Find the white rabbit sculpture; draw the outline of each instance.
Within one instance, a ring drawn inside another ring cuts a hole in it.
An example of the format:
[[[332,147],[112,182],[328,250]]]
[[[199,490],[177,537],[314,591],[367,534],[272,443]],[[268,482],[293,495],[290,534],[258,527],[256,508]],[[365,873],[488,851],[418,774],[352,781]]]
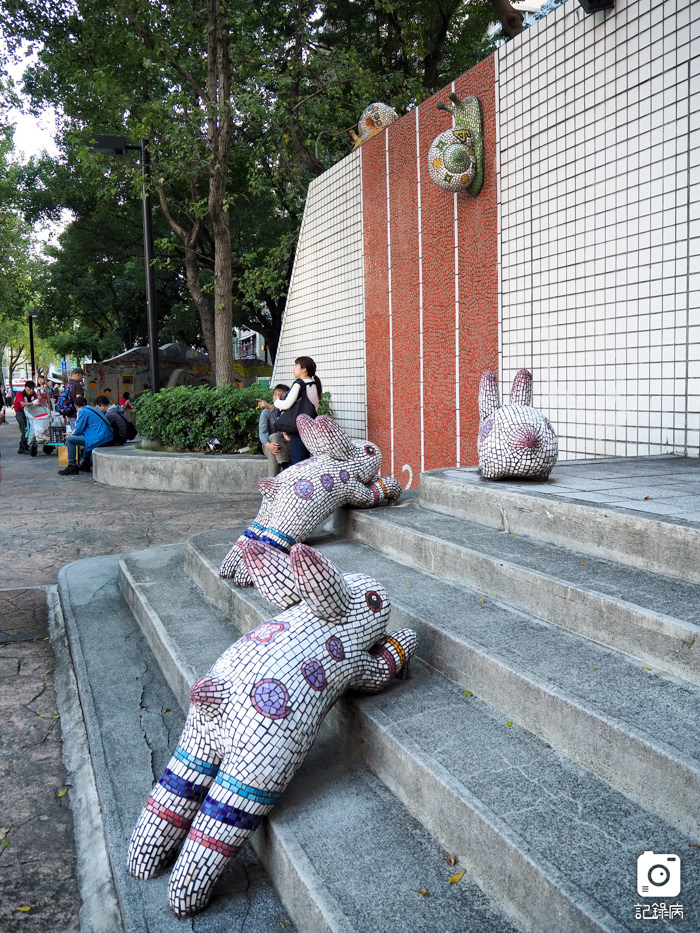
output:
[[[287,553],[296,542],[305,540],[318,524],[343,505],[369,507],[399,498],[403,489],[396,479],[378,476],[382,460],[381,452],[377,446],[368,442],[354,442],[336,422],[324,415],[313,419],[301,414],[297,419],[297,425],[302,441],[313,456],[286,469],[276,476],[261,479],[258,485],[262,495],[262,504],[255,519],[235,543],[221,564],[220,577],[233,578],[235,585],[243,587],[252,585],[240,548],[249,540],[260,540]]]
[[[555,432],[547,418],[538,410],[532,407],[532,375],[527,369],[521,369],[514,377],[509,405],[501,406],[497,376],[489,370],[483,374],[480,383],[478,400],[480,421],[477,443],[479,465],[481,473],[486,479],[523,478],[546,480],[557,459],[558,443]]]
[[[169,901],[178,918],[200,911],[210,900],[215,883],[261,821],[279,799],[311,747],[325,714],[348,688],[377,693],[404,670],[417,648],[417,635],[409,629],[385,635],[391,607],[385,590],[373,579],[361,574],[341,574],[329,560],[307,545],[297,544],[291,550],[291,557],[261,542],[249,541],[240,550],[252,579],[265,597],[285,611],[261,625],[232,645],[191,689],[192,704],[178,746],[147,802],[131,837],[127,869],[137,879],[152,879],[182,845],[169,881]]]

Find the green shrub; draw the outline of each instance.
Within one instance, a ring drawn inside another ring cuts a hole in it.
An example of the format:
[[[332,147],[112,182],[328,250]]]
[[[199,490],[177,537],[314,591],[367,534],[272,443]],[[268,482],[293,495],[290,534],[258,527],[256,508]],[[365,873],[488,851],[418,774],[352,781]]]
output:
[[[272,401],[272,391],[254,385],[241,389],[231,386],[219,387],[215,390],[205,387],[193,387],[183,386],[162,390],[156,395],[144,393],[135,400],[135,405],[139,434],[158,441],[167,447],[174,447],[180,450],[206,450],[208,439],[216,437],[226,451],[236,451],[245,447],[257,449],[260,412],[257,408],[257,397]],[[319,413],[331,415],[330,393],[325,392],[319,406]]]

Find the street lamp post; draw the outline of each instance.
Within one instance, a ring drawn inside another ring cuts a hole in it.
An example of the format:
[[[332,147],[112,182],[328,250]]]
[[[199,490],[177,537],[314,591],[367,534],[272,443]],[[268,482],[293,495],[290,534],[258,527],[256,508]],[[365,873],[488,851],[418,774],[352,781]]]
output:
[[[160,386],[158,343],[158,327],[154,267],[153,269],[154,250],[152,220],[152,209],[150,193],[150,156],[147,140],[141,139],[138,145],[127,144],[125,138],[121,137],[96,135],[88,145],[102,154],[124,156],[128,150],[137,150],[140,154],[142,185],[143,226],[147,308],[147,322],[148,326],[151,393],[158,393]]]
[[[28,314],[29,335],[30,349],[31,375],[31,379],[34,380],[36,371],[35,362],[35,354],[34,339],[33,324],[34,318],[38,316],[38,312],[32,312]]]

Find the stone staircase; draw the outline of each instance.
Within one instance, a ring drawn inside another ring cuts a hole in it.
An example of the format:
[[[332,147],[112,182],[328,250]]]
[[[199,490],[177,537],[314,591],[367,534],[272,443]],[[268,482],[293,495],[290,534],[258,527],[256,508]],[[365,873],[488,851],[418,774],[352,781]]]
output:
[[[471,470],[441,470],[422,475],[420,492],[387,509],[342,512],[312,541],[343,570],[367,572],[382,581],[392,600],[392,628],[413,627],[420,635],[419,658],[411,664],[411,678],[374,697],[348,695],[335,707],[300,773],[252,841],[255,854],[222,881],[213,907],[193,922],[192,929],[267,931],[293,922],[300,931],[495,933],[508,930],[577,933],[644,930],[636,904],[683,904],[683,918],[655,920],[663,930],[700,930],[700,587],[697,557],[700,525],[564,498],[547,488],[483,483]],[[154,548],[103,561],[98,574],[87,560],[63,569],[59,587],[97,769],[113,776],[97,780],[103,804],[118,813],[106,827],[126,930],[162,932],[183,926],[168,916],[162,879],[142,885],[124,876],[123,857],[132,824],[179,731],[190,685],[234,639],[274,613],[254,589],[238,590],[217,575],[219,564],[240,529],[196,535],[184,545]],[[636,891],[636,856],[647,850],[681,856],[681,896],[644,901]],[[105,651],[118,652],[130,641],[118,672],[103,682],[96,674]],[[121,751],[132,744],[129,801],[118,784]],[[239,926],[241,871],[252,879],[245,887],[246,926]],[[98,597],[79,595],[88,569]],[[131,694],[129,711],[121,698],[110,716],[110,694]],[[150,707],[133,677],[149,677]],[[99,647],[100,632],[120,625],[119,633]],[[90,703],[103,707],[101,719],[90,714]],[[466,868],[458,884],[447,879]],[[135,897],[151,907],[132,907]]]

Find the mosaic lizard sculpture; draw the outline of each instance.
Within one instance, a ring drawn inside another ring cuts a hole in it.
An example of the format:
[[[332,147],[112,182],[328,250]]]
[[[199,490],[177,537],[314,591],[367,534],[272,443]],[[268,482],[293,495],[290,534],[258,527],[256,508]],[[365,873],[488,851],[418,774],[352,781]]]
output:
[[[248,539],[261,540],[287,553],[293,545],[308,538],[316,526],[343,505],[369,507],[399,498],[403,489],[396,479],[378,476],[382,460],[381,452],[376,445],[353,441],[335,421],[323,415],[313,419],[301,414],[296,421],[300,435],[312,457],[285,470],[273,478],[264,478],[258,483],[263,499],[256,518],[234,544],[220,567],[220,577],[232,578],[237,586],[252,586],[240,548]]]
[[[178,918],[204,909],[211,897],[214,885],[263,818],[274,806],[308,753],[326,713],[346,689],[379,692],[404,669],[417,648],[417,635],[408,629],[385,635],[391,607],[385,590],[374,580],[362,574],[341,574],[329,560],[309,546],[297,543],[289,556],[263,543],[248,541],[240,550],[249,572],[262,594],[284,611],[240,639],[221,656],[208,673],[191,687],[192,703],[180,741],[161,778],[148,799],[132,835],[127,870],[138,879],[151,879],[181,848],[169,880],[169,901]]]
[[[546,480],[556,462],[558,453],[558,442],[555,432],[547,418],[538,410],[532,407],[532,375],[527,369],[521,369],[514,377],[509,404],[502,407],[497,377],[490,371],[485,372],[481,378],[478,401],[480,418],[477,446],[480,471],[485,479],[524,478]]]

